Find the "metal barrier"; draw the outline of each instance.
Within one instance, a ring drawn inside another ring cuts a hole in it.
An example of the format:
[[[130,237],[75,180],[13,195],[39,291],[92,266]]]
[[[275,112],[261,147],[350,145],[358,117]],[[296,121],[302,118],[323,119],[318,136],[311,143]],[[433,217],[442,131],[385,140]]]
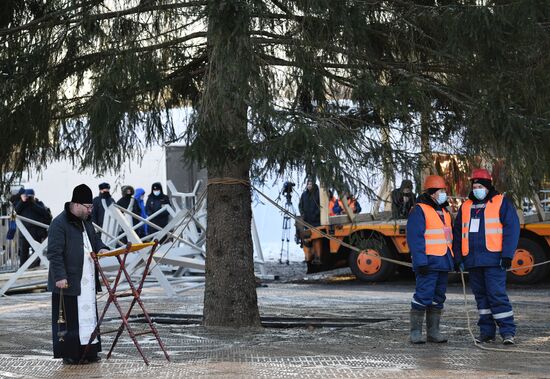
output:
[[[7,235],[9,227],[9,221],[11,217],[7,215],[1,215],[0,218],[0,273],[13,272],[17,271],[19,267],[18,244],[18,231],[12,240],[7,240]]]
[[[146,219],[114,203],[107,207],[104,201],[105,214],[102,227],[94,225],[106,245],[113,250],[123,244],[120,239],[125,239],[133,243],[154,240],[164,241],[152,258],[151,275],[160,285],[168,296],[200,286],[204,284],[204,266],[206,250],[205,246],[206,216],[206,193],[197,194],[201,183],[199,181],[191,193],[179,193],[169,180],[167,184],[172,194],[172,206],[166,205]],[[0,297],[15,284],[18,279],[38,276],[39,272],[25,273],[31,264],[40,258],[42,267],[48,268],[49,262],[44,256],[47,246],[47,239],[40,242],[33,239],[24,224],[31,224],[48,229],[49,226],[19,215],[16,216],[17,230],[16,237],[10,241],[6,240],[12,210],[5,210],[6,216],[0,216],[0,246],[5,246],[0,253],[0,272],[13,272],[5,283],[0,283]],[[252,219],[255,256],[255,262],[259,268],[259,278],[273,277],[265,272],[262,250],[254,221]],[[147,257],[147,250],[130,258],[126,263],[128,272],[132,275],[140,275]],[[26,239],[34,252],[24,264],[20,266],[17,246],[18,234]],[[165,227],[160,227],[148,220],[167,210],[173,216]],[[119,269],[119,263],[105,258],[102,262],[102,269],[109,272]],[[139,237],[136,230],[144,224],[148,225],[150,230],[147,236]],[[187,208],[187,204],[193,204],[192,208]],[[137,220],[137,224],[133,226],[133,219]],[[47,272],[42,269],[44,278]]]
[[[539,193],[539,198],[542,206],[545,212],[550,212],[550,190],[540,190]]]

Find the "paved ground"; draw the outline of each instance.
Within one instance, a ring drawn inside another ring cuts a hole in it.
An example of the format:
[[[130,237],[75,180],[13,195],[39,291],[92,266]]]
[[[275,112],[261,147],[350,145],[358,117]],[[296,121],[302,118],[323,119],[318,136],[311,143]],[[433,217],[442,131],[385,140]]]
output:
[[[403,378],[468,377],[497,378],[513,375],[523,378],[550,378],[550,284],[546,283],[533,288],[513,287],[510,291],[518,324],[518,345],[510,349],[496,343],[490,346],[506,350],[502,352],[480,350],[472,345],[469,335],[461,285],[457,282],[449,289],[444,331],[450,339],[449,344],[413,346],[408,343],[408,306],[413,288],[412,280],[372,285],[361,284],[344,275],[336,277],[315,276],[296,282],[274,282],[258,289],[260,309],[263,316],[304,318],[313,317],[326,319],[332,323],[331,327],[302,326],[294,328],[267,328],[251,331],[207,330],[199,325],[158,324],[162,339],[168,347],[172,362],[166,363],[150,336],[139,339],[152,363],[146,367],[126,334],[119,343],[112,358],[101,363],[82,366],[65,366],[58,360],[52,359],[50,351],[49,294],[41,293],[18,295],[0,299],[0,378],[73,378],[199,377],[357,378],[372,377]],[[171,299],[164,298],[160,289],[146,289],[144,299],[151,313],[170,315],[199,315],[202,307],[202,289],[195,289]],[[103,348],[109,348],[112,337],[105,336]],[[103,325],[109,329],[119,326],[114,320]],[[468,307],[475,318],[471,294]],[[532,353],[516,352],[512,349],[530,350]],[[350,322],[363,324],[351,328]],[[137,329],[144,325],[135,323]]]

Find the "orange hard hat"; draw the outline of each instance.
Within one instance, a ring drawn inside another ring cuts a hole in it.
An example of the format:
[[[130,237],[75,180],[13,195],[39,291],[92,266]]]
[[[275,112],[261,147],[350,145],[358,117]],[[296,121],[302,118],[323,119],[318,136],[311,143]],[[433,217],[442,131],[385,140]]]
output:
[[[425,179],[423,187],[424,190],[432,188],[441,189],[442,189],[446,188],[446,184],[444,179],[440,176],[436,175],[430,175],[425,178]]]
[[[476,168],[475,170],[474,168],[471,174],[470,180],[479,179],[484,179],[493,181],[491,175],[488,170],[481,168]]]

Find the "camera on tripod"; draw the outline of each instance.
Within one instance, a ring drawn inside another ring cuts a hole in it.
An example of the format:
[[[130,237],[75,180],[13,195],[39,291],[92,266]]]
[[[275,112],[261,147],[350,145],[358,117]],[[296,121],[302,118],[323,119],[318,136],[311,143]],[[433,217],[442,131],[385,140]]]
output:
[[[283,184],[282,194],[284,194],[287,200],[287,202],[290,202],[294,186],[295,186],[295,183],[294,183],[287,181]]]
[[[291,233],[291,220],[296,213],[292,204],[292,196],[293,188],[296,184],[289,181],[285,181],[282,189],[281,194],[284,194],[286,198],[286,204],[284,205],[283,220],[281,243],[281,251],[280,256],[279,263],[283,264],[283,255],[286,255],[286,264],[289,265],[289,245]]]

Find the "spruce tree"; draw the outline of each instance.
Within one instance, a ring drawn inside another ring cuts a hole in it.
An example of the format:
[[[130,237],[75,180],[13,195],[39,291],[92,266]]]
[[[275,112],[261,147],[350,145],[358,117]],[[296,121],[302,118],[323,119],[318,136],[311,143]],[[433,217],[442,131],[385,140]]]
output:
[[[549,173],[549,30],[550,12],[547,1],[446,1],[222,0],[172,1],[164,0],[5,0],[0,9],[0,117],[4,146],[0,151],[0,174],[42,167],[52,160],[69,157],[79,167],[92,167],[98,172],[119,168],[123,161],[154,143],[187,140],[190,157],[209,169],[205,324],[211,326],[258,326],[259,318],[253,273],[250,184],[262,183],[266,176],[301,169],[322,179],[327,187],[368,191],[368,179],[381,173],[410,172],[418,165],[421,134],[436,147],[443,147],[472,159],[481,156],[502,161],[515,173],[513,187],[520,194],[531,192],[534,177],[537,181]],[[175,135],[170,109],[192,105],[196,112],[185,136]]]

